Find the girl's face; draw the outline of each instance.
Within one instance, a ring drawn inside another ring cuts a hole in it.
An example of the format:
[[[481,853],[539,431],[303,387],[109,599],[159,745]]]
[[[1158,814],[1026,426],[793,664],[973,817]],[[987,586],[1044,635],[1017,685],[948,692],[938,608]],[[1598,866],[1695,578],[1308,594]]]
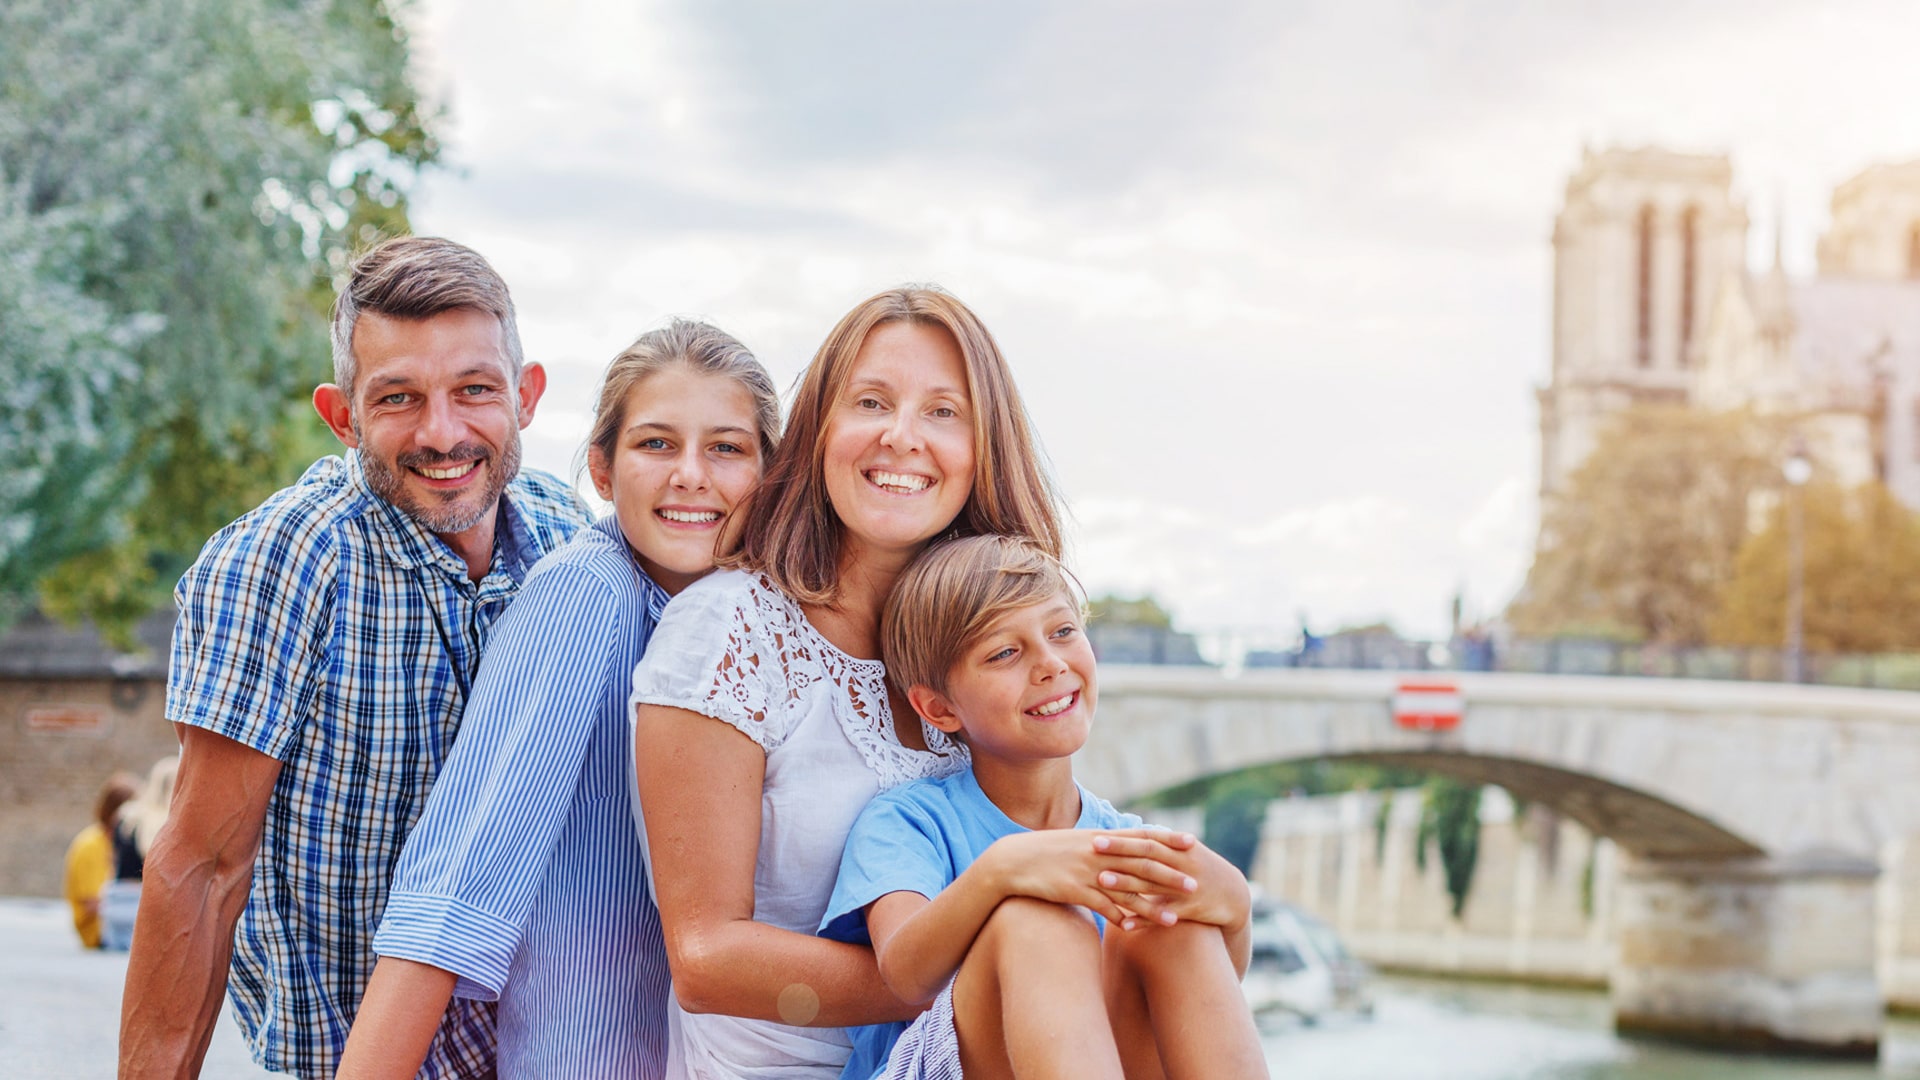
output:
[[[648,575],[670,595],[713,569],[717,539],[733,509],[757,485],[762,467],[752,394],[736,380],[675,364],[646,377],[628,393],[614,451],[610,460],[596,448],[589,453],[589,470],[598,493],[613,503],[620,528]]]
[[[881,324],[867,335],[838,398],[832,404],[824,435],[823,465],[828,496],[845,529],[848,555],[858,558],[863,551],[910,554],[949,526],[970,498],[975,466],[974,428],[964,360],[955,340],[941,327],[903,321]]]

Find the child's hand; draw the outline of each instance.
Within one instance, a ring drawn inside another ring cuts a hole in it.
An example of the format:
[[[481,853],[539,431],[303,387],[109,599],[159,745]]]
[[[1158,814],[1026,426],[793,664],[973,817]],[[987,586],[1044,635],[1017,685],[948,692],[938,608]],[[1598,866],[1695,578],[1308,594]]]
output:
[[[1149,895],[1184,894],[1194,881],[1189,870],[1171,865],[1167,859],[1175,854],[1186,855],[1177,844],[1198,845],[1192,836],[1145,829],[1106,831],[1063,829],[1018,833],[998,839],[978,860],[992,876],[1001,895],[1028,897],[1087,908],[1116,923],[1148,917],[1141,898],[1132,889],[1104,887],[1098,883],[1109,873],[1119,880],[1138,882]],[[1106,845],[1125,841],[1125,850],[1110,851]]]
[[[1097,835],[1095,846],[1104,853],[1127,860],[1127,865],[1102,870],[1097,880],[1101,890],[1133,916],[1120,922],[1124,930],[1153,925],[1172,925],[1183,919],[1234,930],[1244,927],[1250,918],[1251,894],[1244,875],[1228,861],[1187,834],[1173,834],[1158,830],[1130,830]],[[1177,888],[1169,889],[1167,869],[1180,875]]]

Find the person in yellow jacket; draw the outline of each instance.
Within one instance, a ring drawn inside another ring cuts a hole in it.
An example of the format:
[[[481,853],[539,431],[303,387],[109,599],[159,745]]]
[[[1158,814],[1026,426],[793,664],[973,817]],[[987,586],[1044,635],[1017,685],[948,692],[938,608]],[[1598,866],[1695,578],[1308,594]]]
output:
[[[85,948],[99,948],[101,944],[100,895],[105,885],[114,877],[113,831],[121,807],[138,793],[139,781],[125,773],[115,773],[103,787],[96,802],[95,819],[70,842],[65,859],[65,897],[71,906],[75,928]]]

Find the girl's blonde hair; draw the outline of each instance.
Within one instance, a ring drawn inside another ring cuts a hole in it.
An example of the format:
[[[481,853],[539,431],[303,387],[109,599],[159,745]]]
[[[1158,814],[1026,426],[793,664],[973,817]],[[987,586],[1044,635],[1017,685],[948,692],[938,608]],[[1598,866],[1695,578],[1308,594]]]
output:
[[[178,756],[169,756],[159,760],[153,765],[139,794],[121,806],[120,818],[140,854],[144,857],[150,852],[153,841],[168,818],[179,762]]]
[[[886,675],[902,693],[918,685],[946,694],[951,672],[966,652],[1005,614],[1064,596],[1077,607],[1083,607],[1079,584],[1051,553],[1027,538],[983,534],[939,543],[920,553],[895,582],[882,616],[881,641]]]
[[[610,462],[617,448],[631,391],[649,377],[672,366],[683,365],[694,371],[730,378],[747,390],[752,400],[760,461],[771,461],[779,440],[779,396],[766,369],[740,341],[714,326],[693,320],[675,319],[665,327],[643,334],[610,362],[596,399],[594,422],[582,454],[589,458],[596,452]]]
[[[968,501],[952,523],[952,535],[1002,534],[1027,538],[1056,558],[1062,549],[1062,533],[1054,494],[1011,372],[998,346],[977,315],[951,295],[935,286],[904,286],[871,296],[845,315],[830,332],[801,379],[781,445],[769,463],[760,488],[742,519],[738,552],[721,564],[756,569],[801,603],[831,605],[837,598],[842,525],[830,502],[824,475],[824,439],[833,407],[849,381],[857,355],[874,327],[905,321],[938,328],[950,335],[962,353],[972,410],[975,465]]]

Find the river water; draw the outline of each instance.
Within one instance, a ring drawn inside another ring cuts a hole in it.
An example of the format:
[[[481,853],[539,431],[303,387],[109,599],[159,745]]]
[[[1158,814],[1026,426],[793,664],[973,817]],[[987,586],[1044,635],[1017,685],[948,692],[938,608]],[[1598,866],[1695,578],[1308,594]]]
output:
[[[1262,1031],[1276,1080],[1376,1080],[1401,1077],[1436,1080],[1854,1080],[1888,1077],[1920,1077],[1920,1020],[1890,1019],[1879,1064],[1841,1063],[1716,1054],[1619,1037],[1612,1033],[1608,1000],[1603,992],[1537,988],[1473,982],[1380,976],[1375,984],[1375,1018],[1329,1020],[1311,1028],[1289,1020],[1263,1021]]]

